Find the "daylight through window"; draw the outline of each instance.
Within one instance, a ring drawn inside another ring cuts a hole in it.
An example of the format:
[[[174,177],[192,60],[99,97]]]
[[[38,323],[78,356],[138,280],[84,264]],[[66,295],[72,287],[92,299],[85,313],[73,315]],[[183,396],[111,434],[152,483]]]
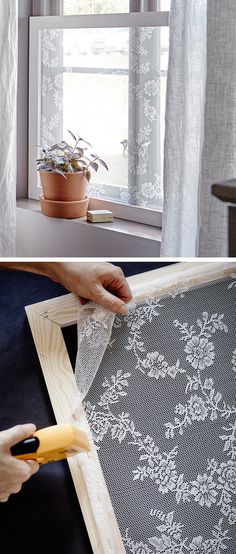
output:
[[[61,17],[62,22],[59,29],[42,26],[39,45],[40,69],[39,127],[37,144],[45,146],[63,139],[69,140],[68,129],[78,133],[92,144],[93,151],[105,160],[109,168],[108,172],[100,166],[97,174],[93,173],[89,191],[90,196],[117,201],[126,204],[154,209],[160,209],[162,205],[162,186],[166,80],[168,64],[168,46],[169,42],[168,23],[156,24],[153,14],[141,14],[134,14],[149,23],[144,26],[140,25],[136,26],[130,24],[132,14],[123,15],[122,25],[119,16],[95,15],[93,21],[82,18],[75,19],[76,25],[66,25],[67,17]],[[100,13],[105,4],[107,10],[128,11],[129,1],[111,2],[72,0],[64,0],[64,15],[84,14],[87,5],[86,11]]]

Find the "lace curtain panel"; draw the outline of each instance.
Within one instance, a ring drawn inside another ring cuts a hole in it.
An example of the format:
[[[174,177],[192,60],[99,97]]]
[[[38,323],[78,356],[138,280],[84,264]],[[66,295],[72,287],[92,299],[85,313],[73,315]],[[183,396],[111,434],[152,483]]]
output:
[[[1,146],[0,169],[0,193],[1,197],[0,208],[0,256],[15,256],[15,239],[16,185],[16,104],[17,78],[17,53],[18,49],[17,45],[18,27],[18,4],[17,0],[2,0],[0,4],[0,48],[1,66],[0,89],[0,124],[2,136]]]
[[[103,49],[106,53],[113,43],[119,29],[73,29],[73,32],[55,29],[43,30],[41,37],[41,145],[53,144],[61,140],[69,140],[66,130],[73,125],[80,134],[94,145],[94,133],[107,133],[110,142],[117,142],[119,155],[113,155],[110,166],[105,153],[97,152],[107,161],[111,178],[101,168],[96,176],[92,175],[92,180],[89,186],[89,194],[102,198],[108,198],[139,206],[160,207],[163,198],[161,179],[161,129],[160,125],[161,93],[167,72],[165,68],[160,68],[160,29],[154,27],[121,29],[122,34],[118,44],[125,35],[124,53],[120,54],[105,55],[99,48],[99,40],[104,42]],[[122,168],[122,177],[117,187],[115,168]],[[91,97],[91,90],[95,90],[92,101],[87,100]],[[126,116],[125,125],[119,124],[119,119],[123,121]],[[73,59],[73,51],[77,51],[77,57]],[[73,100],[67,101],[73,91]],[[97,33],[97,41],[91,40]],[[75,109],[71,115],[71,104]],[[105,114],[101,122],[100,113]],[[87,123],[82,123],[85,116]],[[114,98],[113,105],[110,98]]]
[[[131,304],[127,316],[115,316],[113,321],[107,319],[105,312],[86,309],[85,318],[78,323],[79,349],[87,353],[87,359],[80,355],[79,366],[85,370],[97,360],[94,382],[89,376],[87,385],[83,386],[83,404],[121,533],[125,552],[135,554],[235,554],[236,532],[236,365],[235,320],[236,274],[200,286],[184,287],[160,298],[147,296],[142,300]],[[80,389],[81,383],[77,360],[76,378]],[[104,355],[98,358],[98,350]]]
[[[164,207],[162,249],[162,256],[227,256],[227,207],[211,195],[211,185],[220,180],[235,177],[236,167],[235,138],[236,134],[235,91],[236,62],[234,53],[236,48],[236,37],[235,33],[236,13],[234,0],[185,0],[172,0],[170,22],[170,48],[167,90],[166,125],[164,164]]]

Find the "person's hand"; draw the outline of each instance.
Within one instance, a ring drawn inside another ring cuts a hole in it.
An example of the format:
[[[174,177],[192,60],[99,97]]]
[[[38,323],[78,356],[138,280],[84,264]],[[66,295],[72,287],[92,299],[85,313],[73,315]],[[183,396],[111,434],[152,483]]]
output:
[[[89,299],[101,305],[105,308],[115,313],[125,314],[128,310],[126,305],[132,298],[132,294],[127,281],[121,268],[110,263],[106,262],[9,262],[0,262],[0,268],[5,269],[12,269],[32,272],[46,276],[55,281],[60,283],[68,290],[74,293],[82,299],[82,304]]]
[[[66,289],[74,293],[81,298],[83,303],[87,300],[91,300],[101,305],[105,308],[113,312],[123,314],[127,313],[127,308],[126,304],[131,300],[132,296],[130,288],[121,268],[110,263],[82,262],[55,262],[50,264],[51,268],[51,276],[55,281],[59,281]]]
[[[23,425],[17,425],[9,429],[0,432],[0,502],[6,502],[12,493],[16,493],[20,491],[23,483],[29,479],[32,475],[38,471],[39,465],[36,461],[30,460],[25,461],[16,459],[11,455],[10,448],[17,443],[31,436],[35,432],[36,428],[34,424],[25,424]]]

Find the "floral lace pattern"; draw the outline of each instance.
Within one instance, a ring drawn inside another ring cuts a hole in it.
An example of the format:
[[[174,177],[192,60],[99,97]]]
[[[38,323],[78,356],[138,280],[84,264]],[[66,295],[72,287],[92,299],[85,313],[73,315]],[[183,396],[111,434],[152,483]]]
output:
[[[129,92],[129,107],[131,115],[130,122],[128,146],[129,164],[129,180],[130,202],[142,206],[148,206],[152,207],[162,200],[163,195],[160,165],[160,159],[158,159],[158,150],[157,145],[158,123],[160,120],[160,112],[158,105],[160,99],[161,79],[166,76],[166,71],[158,68],[156,64],[158,56],[156,56],[155,46],[158,42],[159,30],[154,28],[142,28],[140,29],[131,29],[130,35]],[[137,121],[139,121],[139,127],[137,133]],[[155,159],[156,163],[151,162]]]
[[[43,30],[41,36],[41,122],[41,139],[40,143],[44,146],[52,144],[61,140],[62,128],[63,100],[63,78],[62,61],[63,57],[62,50],[62,32],[58,30],[53,29],[51,30]]]
[[[161,79],[166,78],[167,70],[157,68],[157,49],[159,29],[151,28],[136,28],[130,29],[129,47],[129,68],[126,73],[129,80],[129,137],[126,138],[128,158],[128,182],[121,186],[115,186],[111,183],[108,194],[107,186],[100,183],[90,182],[88,189],[90,196],[94,195],[100,198],[105,198],[109,195],[120,201],[141,206],[159,207],[163,197],[159,152],[160,116],[160,99]],[[63,72],[73,72],[72,67],[63,67],[63,31],[56,29],[42,30],[41,41],[41,137],[40,142],[42,146],[55,143],[63,139],[63,97],[64,93]],[[155,160],[154,164],[151,160]]]
[[[126,316],[116,316],[110,340],[93,383],[84,401],[84,406],[117,518],[126,552],[134,554],[219,554],[224,551],[230,554],[235,554],[236,532],[236,418],[235,385],[236,352],[235,345],[235,289],[233,276],[200,287],[181,290],[162,298],[149,298],[137,304],[132,303]]]
[[[113,313],[92,302],[90,302],[81,309],[79,309],[77,322],[78,340],[78,348],[75,369],[75,377],[79,394],[77,401],[77,406],[76,410],[78,410],[84,397],[90,388],[98,369],[108,341],[110,337],[115,316]]]

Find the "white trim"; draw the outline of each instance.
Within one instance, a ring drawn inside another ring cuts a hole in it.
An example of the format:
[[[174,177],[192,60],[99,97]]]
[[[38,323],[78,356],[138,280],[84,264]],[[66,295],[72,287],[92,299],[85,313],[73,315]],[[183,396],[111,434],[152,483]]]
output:
[[[169,12],[149,12],[145,13],[135,13],[75,16],[56,16],[34,17],[30,17],[30,43],[29,66],[29,147],[28,186],[28,197],[34,199],[39,199],[39,190],[36,189],[36,183],[39,183],[39,177],[37,173],[36,160],[39,155],[37,146],[40,140],[40,121],[41,97],[40,93],[41,65],[40,32],[44,29],[96,28],[98,27],[102,28],[123,27],[127,28],[138,27],[156,27],[169,26]],[[135,215],[130,214],[143,214],[140,221],[146,224],[160,226],[160,212],[148,209],[114,203],[119,211],[119,216],[126,220],[128,212],[131,221],[135,221]],[[157,214],[158,223],[153,223],[156,218]]]
[[[105,223],[88,223],[85,218],[69,220],[44,216],[40,211],[39,202],[34,200],[19,200],[17,204],[16,216],[16,256],[21,258],[28,257],[36,257],[40,259],[47,257],[54,258],[112,258],[122,259],[122,257],[135,258],[139,256],[156,259],[160,256],[161,232],[159,228],[115,218],[113,222]]]
[[[106,209],[112,211],[114,216],[118,218],[139,223],[146,224],[156,227],[162,228],[162,210],[155,210],[124,204],[117,202],[104,199],[100,199],[95,197],[90,197],[89,204],[89,209],[93,210],[96,209]]]
[[[29,40],[30,45],[29,52],[29,117],[28,115],[29,127],[28,176],[28,194],[29,198],[39,198],[39,193],[36,189],[39,182],[39,177],[37,173],[36,160],[38,158],[39,152],[37,147],[40,141],[40,130],[41,108],[41,104],[39,90],[39,86],[41,74],[41,58],[39,45],[40,41],[40,30],[38,29],[35,35],[35,29],[33,24],[31,24],[32,20],[30,17]]]
[[[34,32],[36,33],[41,29],[58,29],[91,28],[102,28],[123,27],[127,28],[138,27],[158,27],[169,26],[169,12],[159,11],[161,12],[129,13],[120,14],[82,15],[60,16],[30,17],[30,24],[34,26]]]

